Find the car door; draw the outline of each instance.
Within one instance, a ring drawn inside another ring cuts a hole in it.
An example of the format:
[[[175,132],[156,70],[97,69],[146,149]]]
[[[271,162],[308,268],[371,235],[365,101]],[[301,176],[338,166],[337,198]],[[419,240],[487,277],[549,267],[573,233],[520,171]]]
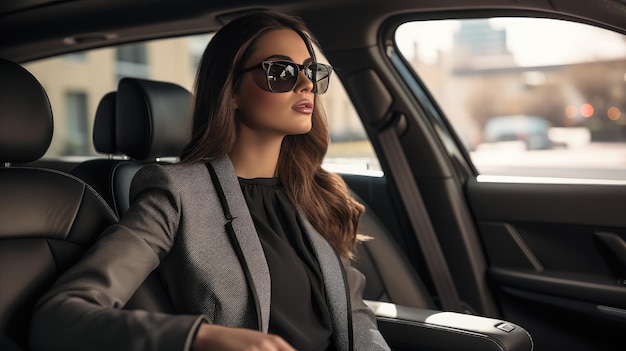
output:
[[[414,48],[397,46],[404,63],[414,70],[429,95],[421,101],[439,108],[436,113],[425,112],[441,136],[453,139],[464,151],[449,152],[462,193],[457,195],[467,208],[481,249],[466,247],[467,254],[484,257],[486,278],[493,300],[503,317],[526,327],[536,340],[538,350],[553,349],[582,350],[613,349],[626,322],[626,218],[624,210],[626,195],[626,40],[623,35],[571,21],[523,17],[509,18],[491,16],[447,21],[426,21],[407,23],[396,32],[395,39],[414,36]],[[534,134],[515,126],[512,118],[507,125],[513,132],[501,140],[481,140],[485,135],[483,127],[503,115],[532,116],[553,125],[548,131],[550,144],[535,150],[529,147]],[[451,34],[447,47],[440,48],[434,61],[428,62],[426,51],[429,40],[424,34],[428,25],[437,25]],[[437,206],[436,196],[455,195],[450,190],[429,190],[434,217],[444,216],[448,206]],[[448,258],[453,270],[466,259]],[[433,181],[417,176],[426,184]],[[448,151],[456,148],[443,143]],[[438,123],[434,117],[447,119]],[[447,235],[440,231],[442,241]]]
[[[374,208],[393,220],[394,230],[418,270],[429,274],[420,243],[419,234],[411,224],[411,216],[419,210],[401,202],[403,193],[411,190],[405,178],[410,177],[420,193],[466,311],[489,316],[498,316],[524,326],[535,339],[537,350],[602,350],[619,349],[621,331],[626,327],[626,221],[624,206],[626,195],[626,40],[623,35],[572,20],[543,18],[549,15],[520,13],[517,17],[498,17],[498,12],[468,18],[458,11],[444,21],[422,14],[391,19],[382,27],[379,46],[329,54],[335,64],[344,67],[342,77],[376,149],[384,176],[376,182],[358,177],[346,178],[351,186],[367,193]],[[491,117],[528,115],[548,128],[549,144],[530,149],[532,133],[522,130],[494,142],[482,140],[485,124]],[[387,147],[390,132],[400,148]],[[428,284],[436,296],[432,270]],[[376,207],[376,197],[385,205]]]

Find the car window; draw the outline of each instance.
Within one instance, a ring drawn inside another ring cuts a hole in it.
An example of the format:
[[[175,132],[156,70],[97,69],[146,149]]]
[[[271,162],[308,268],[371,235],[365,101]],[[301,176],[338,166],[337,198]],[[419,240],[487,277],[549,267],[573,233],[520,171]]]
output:
[[[420,78],[449,121],[481,176],[547,177],[604,180],[626,180],[626,36],[588,25],[560,20],[532,18],[483,18],[451,20],[416,21],[403,24],[397,29],[395,37],[398,50]]]
[[[136,77],[176,83],[192,91],[198,63],[211,35],[196,35],[135,43],[80,52],[27,63],[23,65],[41,81],[49,96],[54,115],[54,136],[48,152],[44,155],[44,159],[58,159],[76,162],[95,157],[104,157],[97,154],[92,143],[92,130],[96,108],[102,96],[116,89],[118,81],[124,77]],[[331,79],[331,85],[327,93],[321,96],[323,108],[326,112],[331,138],[331,143],[323,166],[332,171],[380,176],[382,172],[374,152],[359,118],[338,77],[334,75]],[[319,61],[327,61],[324,56],[320,55]]]

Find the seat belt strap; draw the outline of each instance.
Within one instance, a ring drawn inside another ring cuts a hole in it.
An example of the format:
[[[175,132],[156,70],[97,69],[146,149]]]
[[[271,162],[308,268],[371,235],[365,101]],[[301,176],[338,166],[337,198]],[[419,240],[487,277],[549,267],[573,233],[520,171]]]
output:
[[[414,179],[397,134],[394,122],[391,126],[379,132],[378,137],[385,156],[389,160],[388,165],[391,170],[391,175],[398,188],[401,199],[404,205],[432,278],[436,290],[441,302],[441,306],[444,311],[463,312],[464,309],[456,288],[439,242],[417,185]]]

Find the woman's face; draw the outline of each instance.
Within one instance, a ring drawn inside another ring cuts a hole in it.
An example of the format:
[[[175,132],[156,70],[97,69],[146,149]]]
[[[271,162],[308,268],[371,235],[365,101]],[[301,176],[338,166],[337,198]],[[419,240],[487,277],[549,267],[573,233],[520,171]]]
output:
[[[266,73],[260,69],[254,69],[242,75],[239,88],[232,99],[236,109],[241,131],[247,134],[253,133],[260,137],[284,137],[285,135],[302,134],[309,132],[311,128],[311,117],[314,103],[313,84],[300,69],[297,82],[293,89],[284,93],[269,92]],[[294,31],[290,29],[280,29],[271,31],[259,37],[254,45],[252,54],[243,65],[244,69],[258,65],[263,61],[274,60],[291,61],[301,65],[313,61],[304,40]]]

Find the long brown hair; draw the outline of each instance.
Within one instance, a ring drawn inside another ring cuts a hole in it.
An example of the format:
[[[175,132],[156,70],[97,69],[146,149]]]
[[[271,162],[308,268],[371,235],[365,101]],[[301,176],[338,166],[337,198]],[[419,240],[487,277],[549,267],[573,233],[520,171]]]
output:
[[[297,17],[272,11],[259,11],[244,15],[230,22],[217,32],[204,51],[196,78],[192,139],[181,155],[181,162],[187,163],[202,162],[224,155],[231,151],[236,139],[236,123],[235,112],[231,100],[238,87],[242,65],[252,52],[257,39],[269,31],[286,28],[295,30],[302,38],[314,60],[315,56],[313,45],[317,43],[302,21]],[[313,226],[329,241],[342,257],[353,258],[357,241],[358,221],[365,207],[352,198],[343,179],[336,174],[324,170],[321,166],[329,144],[329,135],[325,114],[316,95],[312,117],[312,128],[307,134],[286,136],[282,143],[277,168],[277,173],[289,197],[304,213]]]

